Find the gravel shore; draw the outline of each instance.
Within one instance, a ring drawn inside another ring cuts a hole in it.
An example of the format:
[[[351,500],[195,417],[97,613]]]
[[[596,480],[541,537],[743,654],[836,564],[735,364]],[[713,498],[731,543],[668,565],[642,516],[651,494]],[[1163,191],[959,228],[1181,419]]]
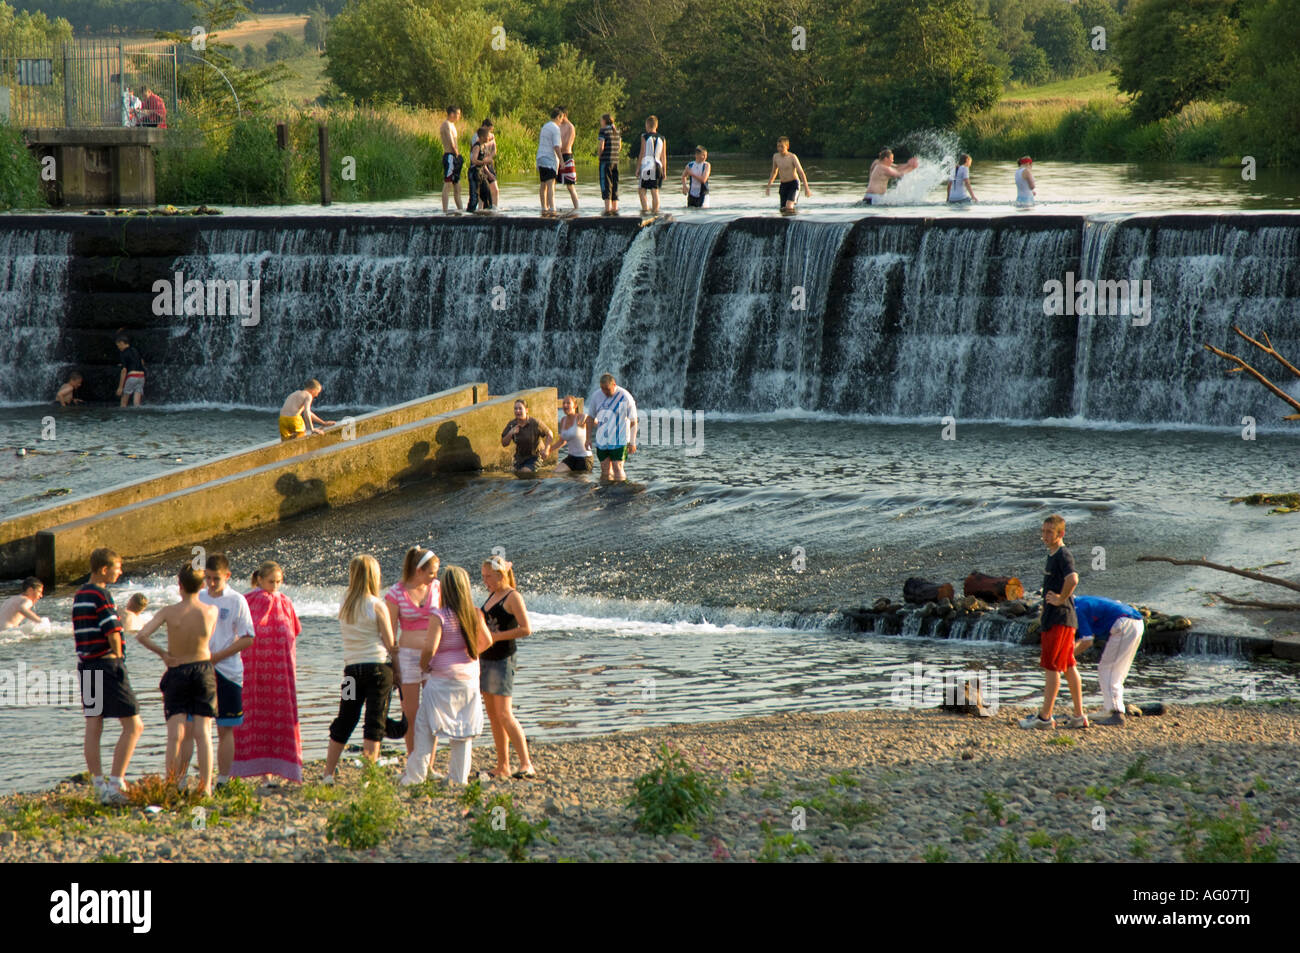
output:
[[[7,861],[435,861],[504,859],[503,850],[474,843],[470,828],[488,820],[493,795],[510,794],[511,830],[520,822],[547,828],[526,850],[527,859],[545,861],[983,861],[987,860],[1174,861],[1189,859],[1188,835],[1205,840],[1210,823],[1242,832],[1237,841],[1275,846],[1278,861],[1300,861],[1300,760],[1297,756],[1300,702],[1181,706],[1160,717],[1132,718],[1127,726],[1051,731],[1022,731],[1014,722],[1028,711],[1003,709],[990,720],[926,710],[793,714],[636,731],[534,747],[540,779],[486,782],[474,805],[439,783],[395,793],[397,829],[375,848],[355,850],[326,840],[327,818],[362,792],[361,769],[347,761],[334,788],[320,786],[321,762],[307,765],[307,784],[258,787],[252,808],[218,801],[200,815],[190,806],[151,814],[137,807],[109,808],[85,817],[89,784],[66,782],[50,793],[0,797],[0,859]],[[635,779],[658,764],[658,747],[675,745],[699,771],[727,789],[713,818],[697,823],[695,833],[663,837],[637,832],[628,802]],[[491,751],[477,749],[475,770],[493,766]],[[445,771],[446,751],[440,749],[435,767]],[[395,780],[399,767],[384,769]]]

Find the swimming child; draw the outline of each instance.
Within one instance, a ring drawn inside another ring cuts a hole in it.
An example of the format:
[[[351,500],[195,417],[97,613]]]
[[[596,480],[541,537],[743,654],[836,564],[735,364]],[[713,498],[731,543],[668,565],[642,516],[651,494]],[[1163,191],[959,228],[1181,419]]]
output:
[[[75,392],[83,383],[83,376],[78,372],[73,372],[69,377],[68,381],[61,386],[56,395],[55,399],[60,405],[65,406],[76,403],[84,403],[81,399],[75,397]]]
[[[914,155],[903,167],[895,166],[893,162],[894,153],[890,148],[883,148],[870,167],[868,188],[863,200],[873,205],[883,204],[890,179],[899,179],[919,167],[920,157]]]
[[[765,188],[765,196],[770,195],[770,188],[774,180],[780,177],[779,197],[782,211],[793,211],[798,197],[799,186],[801,179],[806,197],[811,197],[811,192],[806,175],[796,155],[789,151],[789,139],[783,136],[778,138],[775,152],[772,158],[772,170]]]
[[[121,616],[124,632],[129,635],[135,635],[142,627],[144,623],[139,616],[149,604],[148,598],[142,593],[137,592],[130,597]]]
[[[23,581],[21,594],[9,597],[0,607],[0,629],[16,627],[26,621],[48,624],[49,619],[44,619],[35,613],[34,606],[42,598],[44,586],[40,579],[33,577],[28,577]]]
[[[694,161],[686,164],[681,179],[683,191],[687,196],[687,207],[704,208],[710,207],[708,182],[711,171],[711,165],[707,160],[707,150],[702,146],[697,146],[694,151]]]
[[[969,172],[972,160],[970,154],[961,154],[958,158],[953,175],[949,182],[948,189],[947,202],[955,204],[978,201],[974,194],[970,183]]]

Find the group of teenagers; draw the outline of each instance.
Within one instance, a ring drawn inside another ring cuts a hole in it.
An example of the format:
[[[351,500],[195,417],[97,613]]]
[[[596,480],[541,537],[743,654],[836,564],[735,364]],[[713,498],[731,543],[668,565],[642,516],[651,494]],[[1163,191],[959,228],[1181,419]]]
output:
[[[138,592],[120,615],[109,587],[121,578],[122,558],[108,547],[91,553],[89,580],[74,594],[72,614],[85,725],[84,756],[97,795],[108,804],[128,801],[126,773],[144,727],[125,665],[127,636],[160,657],[166,667],[159,683],[167,732],[165,762],[166,776],[185,790],[191,760],[197,752],[199,792],[209,794],[235,777],[276,776],[295,783],[303,781],[296,678],[296,640],[303,630],[291,599],[281,590],[285,573],[276,562],[264,562],[252,575],[252,587],[241,593],[230,585],[230,563],[224,554],[208,555],[202,571],[187,563],[176,575],[180,599],[143,619],[147,600]],[[472,603],[468,573],[455,565],[441,569],[435,553],[417,546],[406,551],[400,581],[383,590],[378,561],[362,554],[350,561],[348,586],[338,616],[344,663],[338,714],[330,726],[324,782],[332,785],[337,764],[364,712],[363,754],[375,761],[384,738],[404,740],[408,757],[402,783],[415,784],[427,778],[440,739],[450,743],[449,781],[468,782],[472,739],[481,733],[486,707],[494,739],[497,764],[484,778],[536,777],[523,730],[512,711],[516,642],[531,633],[526,606],[516,587],[512,564],[497,554],[482,563],[481,574],[489,596],[480,608]],[[121,728],[108,774],[103,771],[100,743],[105,719],[118,719]],[[43,594],[38,580],[28,580],[22,599],[25,619]],[[388,717],[393,690],[400,694],[401,719]],[[213,722],[218,730],[215,778],[210,733]],[[518,755],[519,769],[511,773],[511,746]],[[161,630],[166,632],[165,647],[152,640]]]

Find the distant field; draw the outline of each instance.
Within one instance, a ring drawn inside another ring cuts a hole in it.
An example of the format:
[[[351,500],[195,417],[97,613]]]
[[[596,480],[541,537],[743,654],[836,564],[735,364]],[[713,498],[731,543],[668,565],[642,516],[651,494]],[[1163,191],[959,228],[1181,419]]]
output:
[[[1002,103],[1086,102],[1100,100],[1118,102],[1125,98],[1117,89],[1114,75],[1107,70],[1089,75],[1033,87],[1006,90],[1001,99]]]
[[[323,55],[310,53],[291,58],[282,62],[295,77],[270,87],[270,97],[280,99],[292,105],[303,105],[312,103],[322,93],[327,82],[324,71],[327,60]]]
[[[308,18],[304,15],[292,14],[263,14],[221,31],[217,35],[219,41],[231,43],[241,48],[250,43],[261,48],[276,32],[282,32],[296,39],[304,39],[304,27]]]

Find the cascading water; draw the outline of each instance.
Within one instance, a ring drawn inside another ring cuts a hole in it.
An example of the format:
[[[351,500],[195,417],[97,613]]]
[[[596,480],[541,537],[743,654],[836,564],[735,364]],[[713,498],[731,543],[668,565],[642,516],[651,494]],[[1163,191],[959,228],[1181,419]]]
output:
[[[5,370],[0,375],[0,403],[50,399],[61,381],[59,375],[70,238],[69,233],[29,229],[0,232],[0,339],[5,342]]]
[[[30,399],[55,387],[61,360],[91,369],[100,399],[117,369],[109,335],[119,326],[134,333],[149,365],[152,401],[275,405],[289,386],[312,375],[325,381],[328,404],[380,406],[470,380],[487,380],[495,393],[544,384],[582,393],[604,370],[614,373],[645,406],[718,411],[813,410],[886,417],[1032,420],[1063,418],[1143,424],[1238,425],[1245,414],[1270,424],[1284,409],[1266,392],[1223,374],[1224,366],[1201,345],[1236,346],[1231,326],[1269,334],[1282,354],[1300,354],[1300,218],[1278,214],[888,218],[867,215],[853,222],[765,217],[663,223],[641,230],[633,220],[417,220],[345,217],[284,223],[262,220],[89,225],[62,217],[0,233],[0,320],[12,340],[0,400]],[[235,316],[150,314],[153,282],[179,273],[187,280],[260,280],[260,321],[250,326]],[[1050,281],[1150,282],[1150,323],[1135,325],[1129,315],[1045,314]]]

